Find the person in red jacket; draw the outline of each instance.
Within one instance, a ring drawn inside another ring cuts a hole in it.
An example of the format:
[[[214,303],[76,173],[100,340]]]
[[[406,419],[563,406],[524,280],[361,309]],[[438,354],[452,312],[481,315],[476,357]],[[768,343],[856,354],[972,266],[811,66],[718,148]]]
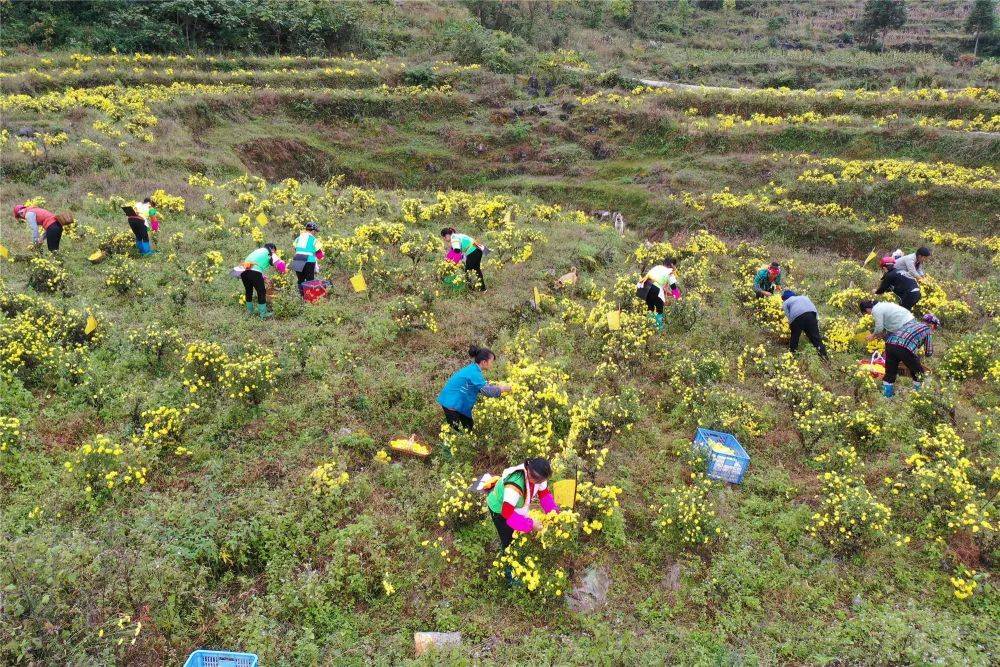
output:
[[[26,221],[31,229],[32,233],[32,243],[40,244],[43,236],[47,244],[48,250],[53,253],[59,250],[63,227],[54,213],[38,207],[30,207],[22,205],[16,205],[13,209],[14,219]],[[43,229],[41,234],[39,228]]]

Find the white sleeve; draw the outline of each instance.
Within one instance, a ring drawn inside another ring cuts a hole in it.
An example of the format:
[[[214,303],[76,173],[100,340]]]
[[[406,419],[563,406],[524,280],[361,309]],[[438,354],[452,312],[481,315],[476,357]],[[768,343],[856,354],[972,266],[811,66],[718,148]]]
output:
[[[31,229],[32,233],[32,240],[36,243],[39,239],[39,233],[37,221],[35,212],[30,211],[26,213],[25,220],[29,225]]]
[[[507,484],[504,489],[503,500],[504,503],[508,503],[513,506],[516,507],[523,497],[523,495],[517,487],[513,484]]]

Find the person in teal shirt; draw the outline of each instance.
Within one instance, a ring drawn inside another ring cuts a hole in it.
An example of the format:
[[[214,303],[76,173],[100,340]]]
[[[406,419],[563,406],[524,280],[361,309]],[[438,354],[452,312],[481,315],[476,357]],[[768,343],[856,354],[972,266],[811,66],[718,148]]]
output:
[[[276,245],[272,243],[268,243],[248,254],[242,265],[243,271],[239,274],[245,288],[245,297],[247,312],[251,314],[254,312],[253,296],[256,291],[258,301],[257,310],[261,319],[265,319],[273,315],[267,310],[265,273],[272,267],[276,268],[280,274],[286,271],[286,264],[278,257]]]
[[[473,362],[456,371],[448,380],[436,399],[443,409],[446,421],[452,428],[470,430],[473,426],[472,410],[480,394],[490,397],[496,397],[512,389],[509,385],[488,383],[483,373],[491,368],[495,360],[495,355],[491,350],[473,345],[468,351]]]
[[[446,245],[452,253],[461,255],[464,259],[464,267],[466,272],[473,271],[477,274],[479,281],[479,287],[482,292],[486,290],[484,275],[481,269],[481,264],[484,256],[483,247],[472,238],[467,235],[459,233],[452,227],[441,229],[441,235]]]
[[[762,298],[772,296],[776,288],[784,286],[784,275],[783,270],[778,262],[772,262],[769,266],[763,267],[757,271],[754,278],[753,285],[753,291],[758,298]]]

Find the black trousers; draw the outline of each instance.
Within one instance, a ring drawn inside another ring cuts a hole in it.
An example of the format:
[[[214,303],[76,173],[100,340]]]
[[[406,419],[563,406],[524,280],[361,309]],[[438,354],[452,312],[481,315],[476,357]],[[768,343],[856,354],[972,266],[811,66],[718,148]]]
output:
[[[801,335],[804,332],[810,342],[817,350],[821,358],[826,359],[828,355],[818,327],[818,322],[817,313],[813,312],[808,312],[800,315],[793,320],[790,324],[790,342],[789,347],[791,352],[796,353]]]
[[[891,384],[897,380],[899,366],[901,362],[908,368],[915,382],[919,382],[922,378],[924,369],[916,355],[907,348],[894,344],[885,344],[885,371],[884,382]]]
[[[500,550],[502,554],[512,541],[514,532],[502,515],[490,510],[491,516],[499,537],[501,548]]]
[[[128,217],[128,223],[134,235],[137,242],[149,243],[148,229],[143,219],[135,217]]]
[[[316,279],[315,278],[316,262],[307,262],[301,271],[296,271],[298,285],[301,287],[302,283]]]
[[[266,286],[263,274],[255,270],[247,269],[242,272],[241,277],[245,290],[245,300],[249,303],[253,301],[253,294],[256,289],[257,299],[259,304],[266,304]]]
[[[463,430],[470,431],[473,427],[474,423],[472,418],[457,411],[446,408],[443,408],[446,421],[451,427],[457,430]]]
[[[662,298],[662,291],[656,288],[657,287],[651,283],[653,282],[648,280],[643,284],[648,290],[646,294],[645,302],[649,311],[662,314],[664,311],[664,302]]]
[[[481,264],[483,257],[483,253],[480,248],[476,248],[473,252],[466,256],[464,268],[465,268],[466,272],[475,271],[478,276],[480,285],[480,290],[485,291],[486,289],[485,281],[483,273],[481,269]]]
[[[896,294],[900,301],[900,305],[908,310],[912,310],[914,306],[918,303],[922,296],[921,292],[919,290],[915,291],[907,292],[901,295]]]
[[[55,252],[59,250],[63,228],[59,222],[53,222],[45,232],[45,236],[47,247],[50,252]]]

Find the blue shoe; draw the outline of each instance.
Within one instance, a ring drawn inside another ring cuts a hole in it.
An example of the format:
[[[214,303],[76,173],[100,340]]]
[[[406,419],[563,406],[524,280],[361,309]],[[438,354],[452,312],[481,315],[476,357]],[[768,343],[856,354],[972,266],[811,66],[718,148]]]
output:
[[[894,398],[894,384],[886,382],[883,382],[883,393],[884,397],[889,398]]]
[[[920,391],[922,387],[922,382],[914,382],[913,386],[913,390],[916,391]]]
[[[658,332],[662,332],[664,329],[664,314],[660,313],[655,314],[655,327]]]

